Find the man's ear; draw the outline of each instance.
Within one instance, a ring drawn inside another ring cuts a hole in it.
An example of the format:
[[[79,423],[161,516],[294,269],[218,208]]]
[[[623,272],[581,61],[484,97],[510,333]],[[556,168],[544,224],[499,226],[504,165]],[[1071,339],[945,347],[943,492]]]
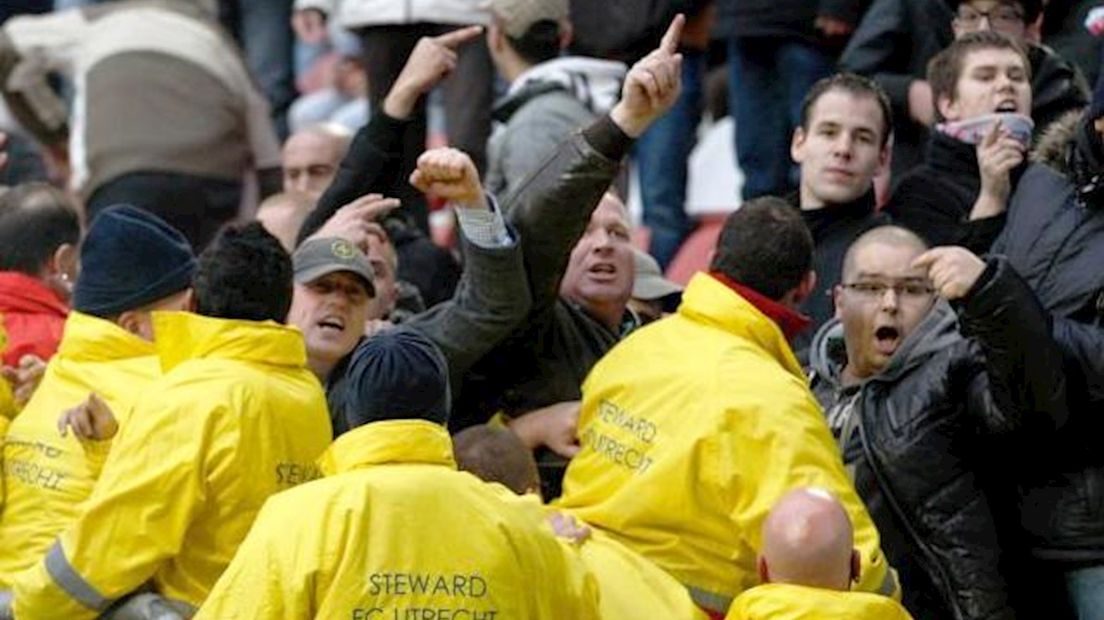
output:
[[[853,583],[858,583],[861,577],[861,557],[858,550],[853,549],[851,554],[850,569],[850,581]]]
[[[804,157],[804,149],[805,141],[807,137],[804,130],[801,126],[795,128],[792,137],[790,150],[791,158],[795,163],[799,164],[803,163]]]
[[[770,583],[769,569],[765,557],[759,554],[757,561],[757,567],[761,585],[762,584]]]
[[[794,300],[796,306],[800,306],[811,297],[815,289],[817,281],[817,275],[815,271],[809,270],[802,279],[795,292]]]
[[[56,249],[50,261],[49,268],[52,273],[61,274],[76,274],[79,255],[78,250],[74,244],[64,243]]]
[[[561,50],[566,50],[570,45],[573,40],[574,33],[573,26],[569,20],[560,21],[560,33],[559,42]]]
[[[942,95],[936,98],[936,108],[943,119],[954,121],[961,120],[959,117],[959,105],[948,96]]]
[[[134,335],[142,337],[142,319],[140,311],[134,310],[123,311],[116,319],[115,323],[128,332]]]
[[[504,40],[505,36],[503,31],[498,24],[496,20],[492,20],[492,22],[488,27],[486,33],[486,39],[489,49],[493,52],[501,52],[504,45]]]
[[[837,284],[832,288],[831,292],[834,310],[834,318],[842,320],[842,316],[841,297],[843,288],[841,284]]]

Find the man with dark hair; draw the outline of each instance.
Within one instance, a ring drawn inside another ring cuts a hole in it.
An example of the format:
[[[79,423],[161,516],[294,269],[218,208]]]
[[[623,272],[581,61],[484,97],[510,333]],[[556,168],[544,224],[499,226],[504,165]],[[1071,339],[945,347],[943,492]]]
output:
[[[1015,586],[1023,574],[1023,539],[1014,520],[1014,486],[1008,475],[1028,442],[1053,432],[1067,417],[1060,354],[1049,334],[1046,317],[1033,293],[1004,258],[981,259],[959,246],[930,249],[912,232],[892,225],[868,231],[851,246],[844,261],[843,282],[834,289],[838,319],[824,325],[813,341],[811,383],[857,487],[881,533],[883,549],[899,573],[906,608],[917,618],[1015,618]]]
[[[28,183],[13,188],[0,195],[0,318],[7,336],[7,345],[1,349],[3,365],[14,368],[28,355],[47,360],[53,355],[62,336],[62,330],[68,311],[68,303],[78,264],[77,257],[81,231],[78,213],[70,201],[61,191],[43,183]]]
[[[291,296],[291,260],[278,242],[256,222],[222,231],[200,258],[195,281],[195,306],[218,317],[187,313],[156,313],[153,318],[157,352],[164,375],[142,393],[116,441],[97,484],[76,522],[63,532],[40,563],[17,576],[13,589],[15,617],[94,618],[134,591],[148,587],[187,617],[201,604],[243,540],[266,497],[319,476],[315,461],[332,439],[322,386],[306,366],[306,351],[301,333],[282,324]]]
[[[1032,123],[1029,117],[1032,99],[1030,65],[1021,45],[1001,33],[984,30],[963,35],[931,60],[929,78],[940,124],[936,125],[931,135],[928,153],[923,163],[900,179],[885,210],[896,222],[918,234],[931,245],[961,245],[978,254],[986,253],[1003,227],[1008,199],[1023,171],[1031,136]]]
[[[131,408],[146,387],[161,375],[153,339],[151,312],[188,309],[191,301],[191,284],[196,262],[186,238],[154,215],[127,205],[106,209],[90,229],[80,251],[84,268],[74,286],[73,311],[68,315],[58,353],[49,363],[40,386],[9,428],[3,446],[3,468],[4,509],[0,513],[0,590],[9,590],[17,574],[33,566],[45,554],[55,537],[78,518],[81,504],[88,498],[110,449],[110,442],[84,441],[58,433],[58,415],[71,408],[104,406],[120,414],[115,425],[126,425]]]
[[[799,121],[797,117],[801,100],[814,83],[835,72],[836,59],[859,22],[868,2],[863,0],[725,0],[732,18],[730,31],[723,34],[727,37],[729,107],[735,124],[742,129],[735,132],[735,156],[745,176],[741,194],[745,200],[765,195],[780,195],[793,190],[795,169],[787,153],[788,139]]]
[[[457,468],[446,426],[450,399],[446,363],[436,345],[413,330],[399,328],[379,334],[357,350],[349,368],[355,387],[349,398],[351,430],[337,439],[319,461],[326,478],[271,498],[196,618],[304,618],[445,617],[597,620],[599,616],[597,586],[571,550],[557,541],[542,522],[542,506],[535,496],[519,497],[503,486],[487,484]]]
[[[678,312],[632,334],[595,365],[584,386],[579,431],[581,450],[569,464],[558,506],[651,560],[686,586],[695,602],[716,618],[723,617],[734,597],[758,583],[755,550],[760,549],[762,524],[774,503],[792,487],[811,486],[827,488],[839,498],[854,524],[863,570],[858,589],[890,595],[896,591],[894,576],[879,548],[879,535],[844,471],[838,452],[787,339],[808,323],[795,310],[813,290],[813,241],[798,212],[779,198],[763,197],[746,203],[726,220],[709,273],[698,274],[688,285]]]
[[[814,85],[803,102],[800,125],[793,133],[790,156],[800,165],[800,189],[789,201],[800,209],[805,222],[813,236],[815,248],[813,265],[818,279],[813,292],[800,309],[812,319],[812,328],[797,336],[792,343],[795,351],[802,355],[811,340],[812,331],[832,317],[833,310],[829,293],[839,281],[839,270],[845,250],[860,234],[886,220],[877,212],[873,179],[885,169],[889,156],[888,144],[892,127],[890,104],[883,90],[869,79],[846,73],[825,78]]]
[[[1043,3],[1039,0],[875,0],[842,55],[840,64],[844,69],[872,77],[887,91],[893,104],[895,124],[892,166],[894,182],[924,159],[929,130],[938,120],[931,85],[926,79],[929,61],[956,38],[977,30],[993,30],[1009,36],[1027,48],[1031,73],[1031,87],[1035,95],[1029,114],[1034,119],[1036,136],[1065,112],[1086,105],[1089,88],[1080,73],[1074,66],[1045,46],[1033,42],[1031,31],[1037,27]]]
[[[504,198],[560,144],[571,132],[584,126],[611,109],[616,102],[626,70],[624,63],[577,56],[558,57],[571,39],[568,0],[492,0],[488,5],[493,16],[486,43],[499,73],[510,83],[507,95],[495,104],[494,118],[497,123],[488,144],[488,162],[486,185],[491,193]]]
[[[259,322],[270,321],[282,324],[286,321],[292,298],[292,267],[290,259],[277,240],[257,222],[240,227],[229,227],[220,235],[221,251],[204,252],[199,258],[199,265],[195,279],[196,305],[195,312],[205,317]]]

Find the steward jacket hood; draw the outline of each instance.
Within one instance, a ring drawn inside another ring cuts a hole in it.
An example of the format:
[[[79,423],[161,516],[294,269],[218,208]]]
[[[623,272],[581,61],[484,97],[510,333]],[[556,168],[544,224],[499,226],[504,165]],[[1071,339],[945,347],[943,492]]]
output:
[[[786,584],[765,584],[747,591],[736,599],[724,620],[819,620],[827,618],[846,618],[850,620],[913,620],[902,605],[891,598],[860,592],[846,592]]]
[[[11,426],[3,446],[3,486],[6,490],[6,504],[0,515],[0,589],[10,588],[16,574],[30,567],[43,556],[56,537],[78,517],[82,504],[90,495],[110,449],[112,441],[80,441],[71,434],[62,438],[57,429],[58,418],[65,411],[82,403],[94,391],[114,413],[121,428],[127,426],[132,406],[160,374],[154,345],[111,322],[73,311],[67,320],[58,353],[50,360],[43,378],[34,395]]]
[[[140,399],[117,438],[95,488],[75,522],[59,536],[42,561],[16,578],[14,614],[20,618],[61,617],[77,620],[95,618],[119,598],[150,582],[158,593],[186,607],[199,607],[231,560],[265,500],[275,493],[320,476],[315,462],[333,439],[324,396],[317,378],[307,369],[304,340],[297,330],[272,323],[209,318],[181,311],[153,314],[156,345],[164,375],[147,389],[148,396]]]
[[[276,496],[267,501],[247,539],[196,617],[200,619],[253,618],[424,618],[469,618],[505,618],[598,620],[596,585],[570,549],[555,538],[543,519],[543,507],[535,496],[518,497],[504,487],[455,470],[450,438],[445,427],[419,419],[372,422],[341,435],[321,460],[322,468],[333,475]]]
[[[698,606],[723,615],[734,597],[758,583],[755,550],[761,548],[761,527],[771,507],[788,490],[806,485],[827,488],[840,499],[855,526],[855,541],[863,562],[861,591],[895,593],[896,582],[880,549],[879,536],[845,472],[837,448],[797,362],[778,326],[730,287],[707,274],[697,274],[689,283],[677,313],[636,331],[598,362],[585,382],[579,426],[581,449],[568,468],[558,505],[660,566],[688,588]]]

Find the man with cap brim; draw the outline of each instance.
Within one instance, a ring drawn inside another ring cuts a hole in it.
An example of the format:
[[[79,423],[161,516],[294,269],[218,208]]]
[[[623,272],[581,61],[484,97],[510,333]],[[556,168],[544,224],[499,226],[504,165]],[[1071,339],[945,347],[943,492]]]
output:
[[[269,499],[233,561],[195,618],[406,618],[416,608],[420,617],[443,617],[445,607],[453,618],[598,619],[598,596],[594,582],[576,557],[543,523],[543,507],[535,496],[519,497],[501,485],[487,484],[472,475],[457,470],[446,425],[449,402],[447,363],[433,342],[412,329],[401,327],[378,334],[356,350],[348,370],[355,388],[350,390],[348,416],[351,427],[319,460],[326,478]],[[412,586],[402,575],[390,571],[412,574]],[[424,575],[430,587],[419,584]]]
[[[681,299],[682,287],[664,277],[656,260],[651,255],[634,248],[634,257],[635,277],[629,307],[643,325],[663,317],[664,315],[675,311]]]
[[[348,240],[336,236],[307,239],[293,254],[294,278],[294,297],[288,321],[301,330],[307,343],[309,364],[319,378],[326,378],[338,362],[354,348],[363,334],[371,300],[376,294],[371,266],[363,252]]]
[[[580,56],[560,56],[571,37],[568,0],[488,0],[485,4],[493,16],[486,40],[491,56],[499,72],[509,83],[507,94],[495,104],[494,115],[496,126],[488,145],[487,187],[493,193],[503,197],[509,195],[529,172],[535,169],[573,131],[588,124],[611,109],[617,100],[627,68],[624,63]]]
[[[73,309],[66,322],[58,354],[50,361],[39,388],[10,428],[3,450],[3,471],[6,500],[0,520],[0,591],[9,588],[15,575],[39,561],[59,533],[77,518],[82,503],[90,494],[112,443],[105,441],[83,441],[70,434],[58,434],[58,416],[70,408],[106,406],[117,415],[116,423],[125,426],[133,403],[161,373],[154,346],[151,313],[157,310],[185,310],[190,308],[196,260],[185,237],[148,211],[125,205],[105,209],[93,223],[81,249],[82,270],[73,289]]]

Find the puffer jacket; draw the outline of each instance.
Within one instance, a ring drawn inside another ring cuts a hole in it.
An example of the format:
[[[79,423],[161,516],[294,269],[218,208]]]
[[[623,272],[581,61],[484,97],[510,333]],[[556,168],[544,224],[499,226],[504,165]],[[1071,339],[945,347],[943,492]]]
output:
[[[1064,387],[1059,352],[1050,338],[1047,318],[1027,286],[1003,259],[994,258],[956,314],[946,302],[939,302],[909,336],[881,373],[850,389],[842,386],[840,375],[846,363],[841,322],[826,323],[813,341],[811,381],[813,389],[830,419],[845,419],[840,439],[845,460],[881,534],[888,559],[899,570],[906,608],[919,619],[1013,619],[1009,575],[1001,570],[1002,551],[1012,554],[1018,541],[1010,535],[1016,524],[998,519],[1007,503],[1014,501],[1014,489],[1000,481],[1001,473],[1014,468],[1017,450],[1027,438],[1050,432],[1065,421]]]
[[[1055,124],[1041,141],[1010,202],[1006,227],[994,245],[1027,280],[1048,313],[1053,335],[1062,353],[1062,364],[1067,378],[1070,420],[1067,430],[1051,442],[1041,442],[1033,448],[1036,472],[1023,483],[1022,515],[1025,527],[1033,536],[1035,555],[1041,559],[1097,563],[1104,562],[1104,455],[1098,443],[1104,431],[1104,419],[1099,415],[1104,406],[1104,268],[1104,197],[1100,192],[1100,176],[1104,171],[1104,151],[1088,120],[1073,113]]]
[[[786,584],[775,584],[771,583],[750,589],[735,600],[724,620],[820,620],[828,618],[845,618],[849,620],[913,620],[901,604],[890,598],[861,592],[837,591]]]
[[[117,436],[98,482],[78,519],[60,535],[43,560],[17,576],[13,589],[15,617],[22,619],[61,618],[76,620],[95,618],[115,600],[149,583],[163,596],[182,605],[198,608],[232,558],[265,500],[277,492],[319,476],[315,463],[332,439],[322,386],[306,366],[305,344],[298,330],[269,322],[227,320],[175,312],[154,314],[154,330],[163,376],[147,389],[157,397],[142,398]]]
[[[342,27],[352,29],[370,26],[422,23],[453,24],[489,24],[489,14],[482,6],[483,0],[296,0],[294,6],[295,10],[315,9],[331,16],[335,16]]]
[[[0,518],[0,590],[9,588],[16,574],[34,565],[46,552],[57,535],[78,518],[82,505],[90,495],[113,441],[79,441],[72,433],[62,438],[56,426],[62,412],[79,404],[95,391],[115,414],[120,426],[126,426],[133,403],[140,399],[144,389],[161,375],[154,345],[108,321],[73,311],[65,324],[65,332],[57,355],[49,362],[44,376],[34,395],[11,425],[3,445],[3,483],[6,493],[6,504]]]
[[[200,611],[196,620],[342,618],[381,620],[385,618],[505,618],[598,620],[598,587],[568,546],[558,541],[543,520],[543,509],[535,496],[518,497],[501,485],[487,484],[468,473],[457,471],[449,436],[444,427],[423,420],[390,420],[363,425],[339,437],[319,462],[328,477],[275,496],[267,502],[235,558]]]

